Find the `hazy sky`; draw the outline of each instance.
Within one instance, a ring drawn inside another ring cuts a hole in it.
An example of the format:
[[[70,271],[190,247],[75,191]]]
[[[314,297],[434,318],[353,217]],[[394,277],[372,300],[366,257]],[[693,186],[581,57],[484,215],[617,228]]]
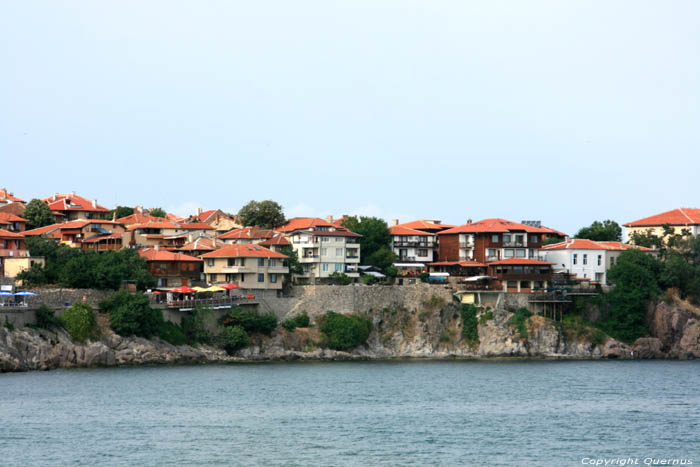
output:
[[[628,221],[678,207],[700,207],[700,2],[696,1],[399,1],[41,1],[21,0],[0,3],[0,184],[26,200],[71,190],[104,204],[160,206],[185,215],[200,207],[236,211],[250,199],[277,199],[288,215],[363,214],[399,219],[434,218],[456,224],[488,217],[535,219],[571,234],[596,219]]]

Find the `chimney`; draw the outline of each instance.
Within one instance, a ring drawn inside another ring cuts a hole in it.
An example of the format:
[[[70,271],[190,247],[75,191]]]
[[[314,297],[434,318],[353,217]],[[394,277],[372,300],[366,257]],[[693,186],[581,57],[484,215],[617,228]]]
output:
[[[326,217],[326,221],[329,223],[333,223],[333,217],[334,216],[330,215]]]
[[[92,200],[92,206],[93,208],[97,208],[97,203],[96,199],[94,200]]]
[[[467,222],[465,223],[470,224],[472,223],[472,219],[467,219]]]
[[[58,195],[57,193],[53,195],[52,200],[52,201],[56,201]]]
[[[71,197],[75,197],[75,192],[73,191],[70,193]]]
[[[200,216],[202,214],[203,210],[201,207],[198,207],[197,210],[197,216]]]
[[[397,226],[399,223],[399,219],[394,219],[391,221],[391,225],[393,226]]]

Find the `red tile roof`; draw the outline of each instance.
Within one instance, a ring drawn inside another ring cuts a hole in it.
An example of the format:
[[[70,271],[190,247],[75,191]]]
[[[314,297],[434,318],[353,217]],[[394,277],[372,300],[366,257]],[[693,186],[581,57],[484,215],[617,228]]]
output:
[[[677,226],[681,226],[700,225],[700,209],[692,208],[680,208],[624,224],[625,227],[661,226],[667,224]]]
[[[323,236],[346,237],[362,237],[362,235],[352,232],[346,229],[330,231],[314,230],[307,232],[315,236]]]
[[[433,236],[434,234],[422,231],[409,228],[399,225],[395,226],[389,227],[389,231],[391,235],[398,236]]]
[[[541,266],[555,264],[557,263],[542,261],[534,260],[523,258],[510,258],[487,263],[489,266],[496,265],[543,265]]]
[[[24,215],[23,214],[25,209],[25,205],[21,203],[17,202],[13,202],[5,205],[0,205],[0,212],[9,213],[20,216]]]
[[[0,223],[24,222],[27,222],[27,220],[23,218],[16,215],[10,213],[0,212]]]
[[[437,233],[439,235],[465,233],[504,233],[520,231],[531,233],[551,233],[551,229],[531,226],[498,218],[491,218],[467,224]]]
[[[392,227],[403,227],[416,230],[445,230],[450,229],[456,227],[456,226],[448,224],[439,224],[429,220],[418,220],[410,222],[404,223]]]
[[[250,226],[237,229],[233,229],[219,236],[218,238],[223,239],[245,239],[249,240],[256,239],[268,239],[274,237],[275,233],[274,231],[266,229],[262,229],[256,226]]]
[[[144,223],[138,224],[134,224],[129,226],[128,230],[143,229],[147,228],[160,229],[181,229],[179,225],[175,223],[169,222],[161,218],[157,221],[151,221]]]
[[[189,262],[201,262],[201,259],[190,256],[180,253],[175,253],[163,250],[158,250],[147,248],[138,251],[139,255],[144,258],[148,261],[166,261]]]
[[[24,232],[20,233],[12,232],[2,229],[0,229],[0,238],[7,239],[21,239],[25,238]]]
[[[108,212],[108,209],[96,203],[93,207],[93,201],[71,193],[72,194],[57,194],[44,200],[52,211],[78,211],[101,212]]]
[[[334,225],[320,218],[304,217],[299,217],[291,219],[287,222],[288,223],[275,229],[281,232],[289,232],[297,230],[307,230],[318,227],[335,227]]]
[[[213,227],[208,224],[201,222],[194,222],[190,223],[184,223],[180,224],[180,228],[187,230],[214,230],[214,227]]]
[[[550,235],[554,235],[562,237],[566,237],[569,236],[565,233],[561,232],[549,227],[543,226],[539,227],[545,231],[545,232],[542,233],[549,233]]]
[[[290,245],[291,244],[287,238],[280,234],[279,234],[271,238],[266,240],[259,243],[259,245],[267,246],[278,245],[276,246],[281,246]]]
[[[116,221],[126,225],[139,224],[150,222],[159,222],[163,221],[163,218],[137,213],[132,214],[118,219]]]
[[[221,249],[202,255],[201,258],[224,258],[247,257],[279,258],[287,258],[287,256],[255,244],[235,244],[233,245],[229,245]]]
[[[630,249],[638,249],[644,251],[654,251],[653,249],[626,244],[621,242],[607,241],[594,241],[586,239],[573,239],[568,241],[547,245],[542,247],[541,250],[546,251],[551,251],[571,249],[584,250],[605,250],[620,251]]]
[[[114,233],[106,235],[97,235],[83,240],[82,243],[93,243],[98,242],[102,240],[109,239],[115,239],[120,238],[124,235],[123,231],[118,233]]]
[[[199,237],[193,241],[188,243],[177,249],[181,251],[210,250],[215,250],[226,246],[226,244],[222,242],[217,242],[213,239],[205,237]]]
[[[1,190],[0,188],[0,201],[7,201],[21,203],[25,203],[25,201],[19,198],[15,197],[13,193],[8,192],[6,188],[2,188]]]
[[[34,229],[24,231],[23,234],[26,236],[37,236],[46,234],[54,231],[59,229],[63,224],[54,224]]]

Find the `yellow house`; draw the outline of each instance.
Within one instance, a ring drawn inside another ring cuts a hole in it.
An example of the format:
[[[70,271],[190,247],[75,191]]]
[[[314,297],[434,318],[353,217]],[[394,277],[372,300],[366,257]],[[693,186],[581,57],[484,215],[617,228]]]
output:
[[[700,235],[700,209],[688,208],[679,208],[624,224],[625,230],[624,241],[629,242],[635,233],[643,233],[650,232],[660,237],[664,235],[664,226],[668,226],[672,228],[674,234],[681,234],[683,230],[688,230],[694,236]]]

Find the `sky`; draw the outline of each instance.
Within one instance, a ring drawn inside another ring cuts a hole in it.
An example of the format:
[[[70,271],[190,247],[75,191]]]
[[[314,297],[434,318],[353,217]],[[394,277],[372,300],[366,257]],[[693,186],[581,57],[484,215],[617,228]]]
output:
[[[249,200],[273,199],[283,205],[287,217],[359,214],[400,220],[437,219],[454,225],[489,217],[537,221],[570,234],[595,220],[612,219],[622,223],[680,207],[700,207],[700,1],[614,1],[303,1],[45,1],[0,2],[0,186],[27,200],[73,191],[110,208],[116,205],[162,207],[181,215],[193,214],[198,207],[236,212]]]

